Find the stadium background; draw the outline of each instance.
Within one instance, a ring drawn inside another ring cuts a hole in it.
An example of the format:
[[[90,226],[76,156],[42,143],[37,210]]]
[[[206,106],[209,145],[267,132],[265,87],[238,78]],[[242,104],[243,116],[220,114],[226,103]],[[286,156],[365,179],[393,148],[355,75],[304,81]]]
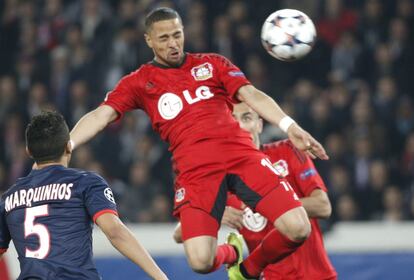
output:
[[[24,128],[29,118],[44,108],[55,108],[64,114],[71,128],[86,113],[98,105],[121,77],[153,58],[143,39],[143,22],[146,12],[157,6],[170,6],[179,10],[185,24],[186,50],[192,52],[217,52],[229,58],[240,67],[255,85],[275,98],[288,113],[325,145],[331,158],[328,162],[315,162],[328,186],[333,207],[332,219],[322,223],[328,237],[344,226],[374,226],[373,239],[384,236],[367,251],[377,252],[379,247],[394,254],[393,259],[403,260],[390,265],[390,255],[349,255],[338,259],[334,252],[340,244],[330,246],[337,267],[358,260],[349,267],[363,267],[364,261],[371,261],[376,271],[353,278],[347,274],[339,279],[389,279],[380,270],[386,268],[408,273],[394,279],[411,279],[413,268],[401,267],[414,261],[411,222],[414,218],[414,46],[414,2],[410,0],[336,0],[224,1],[84,0],[0,0],[0,193],[10,186],[17,178],[26,175],[32,164],[25,155]],[[131,112],[122,121],[112,125],[89,144],[77,148],[71,166],[96,171],[104,175],[114,190],[121,217],[125,222],[138,223],[136,233],[140,236],[140,225],[150,232],[162,223],[171,223],[172,181],[170,158],[166,145],[152,132],[149,121],[142,112]],[[280,8],[297,8],[308,14],[317,25],[318,39],[313,51],[304,59],[294,63],[284,63],[271,58],[261,46],[259,33],[262,22],[270,13]],[[180,249],[169,243],[171,224],[166,224],[164,237],[175,253],[173,261],[161,251],[157,251],[163,265],[168,266],[173,279],[177,268],[189,273],[184,279],[198,279],[187,268]],[[116,253],[97,255],[98,268],[108,271],[122,267]],[[261,139],[265,142],[284,137],[278,129],[267,125]],[[344,230],[348,234],[353,234],[354,246],[367,231],[350,231]],[[389,240],[398,235],[400,243],[396,246]],[[384,229],[390,225],[394,232],[384,235]],[[362,248],[356,245],[354,252]]]

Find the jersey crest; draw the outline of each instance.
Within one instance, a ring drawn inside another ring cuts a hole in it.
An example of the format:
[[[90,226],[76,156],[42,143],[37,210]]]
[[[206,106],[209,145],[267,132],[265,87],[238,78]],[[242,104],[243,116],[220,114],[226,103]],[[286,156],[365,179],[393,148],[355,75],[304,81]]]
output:
[[[175,201],[178,203],[184,200],[185,196],[185,189],[183,188],[181,188],[177,190],[175,194]]]
[[[192,68],[191,71],[191,73],[193,77],[196,81],[203,81],[209,79],[213,77],[213,67],[209,62],[202,64]]]
[[[288,175],[289,175],[288,166],[287,162],[284,160],[278,160],[278,161],[273,163],[273,166],[276,170],[280,176],[285,177]]]

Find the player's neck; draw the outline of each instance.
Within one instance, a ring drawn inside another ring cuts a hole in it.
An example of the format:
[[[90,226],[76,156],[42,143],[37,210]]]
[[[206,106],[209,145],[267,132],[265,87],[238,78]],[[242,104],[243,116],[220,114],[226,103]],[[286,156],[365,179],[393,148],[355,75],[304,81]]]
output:
[[[63,158],[59,159],[61,160],[47,162],[37,163],[36,162],[33,166],[33,169],[39,170],[40,169],[55,165],[60,165],[65,167],[69,167],[68,166],[67,160],[66,160]]]
[[[256,140],[255,142],[254,140],[254,143],[257,149],[261,149],[260,148],[261,145],[260,140]]]
[[[154,56],[152,63],[159,67],[164,68],[177,68],[184,64],[184,62],[186,58],[186,54],[184,52],[184,54],[180,60],[177,64],[171,64],[164,60],[163,60],[156,56]]]

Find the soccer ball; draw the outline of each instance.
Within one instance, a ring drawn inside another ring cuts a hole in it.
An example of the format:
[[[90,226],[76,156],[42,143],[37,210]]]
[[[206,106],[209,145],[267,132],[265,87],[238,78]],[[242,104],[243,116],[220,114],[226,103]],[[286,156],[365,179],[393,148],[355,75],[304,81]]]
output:
[[[267,18],[262,27],[261,34],[261,38],[263,46],[271,56],[283,61],[292,61],[302,58],[310,52],[314,44],[316,37],[316,29],[311,19],[307,15],[300,11],[292,9],[282,9],[273,13]]]

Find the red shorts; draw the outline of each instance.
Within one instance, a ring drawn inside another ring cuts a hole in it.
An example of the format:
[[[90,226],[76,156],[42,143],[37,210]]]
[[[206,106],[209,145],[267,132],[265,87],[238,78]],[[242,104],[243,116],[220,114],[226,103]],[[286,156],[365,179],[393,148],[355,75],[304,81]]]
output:
[[[174,215],[180,218],[183,230],[189,232],[185,227],[193,227],[185,221],[193,223],[195,219],[182,219],[180,213],[187,208],[195,208],[203,211],[215,219],[218,224],[213,228],[211,221],[200,227],[205,228],[205,232],[199,229],[195,232],[188,235],[195,236],[205,235],[216,236],[226,203],[228,190],[235,194],[248,206],[254,211],[260,213],[273,223],[278,217],[289,210],[302,205],[293,190],[288,184],[286,180],[277,175],[266,155],[254,147],[250,139],[239,141],[219,139],[221,141],[202,141],[193,146],[187,155],[178,158],[174,155],[175,163],[178,170],[175,187],[175,200]]]
[[[184,241],[191,238],[204,235],[211,236],[217,238],[217,234],[220,226],[219,222],[208,213],[200,209],[189,207],[187,207],[180,212],[180,220],[182,232],[182,240]]]

